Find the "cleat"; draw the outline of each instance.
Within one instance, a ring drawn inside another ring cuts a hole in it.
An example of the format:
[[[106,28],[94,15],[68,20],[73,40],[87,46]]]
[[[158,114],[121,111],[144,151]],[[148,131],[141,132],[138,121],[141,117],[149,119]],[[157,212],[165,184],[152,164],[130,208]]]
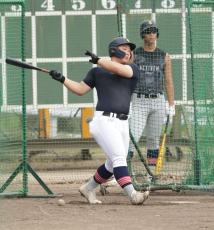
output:
[[[100,186],[100,191],[101,195],[102,195],[104,196],[110,192],[107,190],[107,186],[106,186],[102,184]]]
[[[177,146],[175,147],[176,149],[176,160],[179,161],[183,158],[184,154],[181,148]]]
[[[135,191],[133,191],[131,195],[131,199],[130,199],[132,204],[135,205],[140,205],[142,204],[148,199],[149,195],[149,191],[147,191],[143,193]]]
[[[156,166],[157,162],[157,158],[147,158],[148,164],[150,166]]]
[[[80,194],[84,197],[85,197],[87,201],[91,204],[101,204],[102,202],[96,198],[95,190],[90,190],[87,188],[87,184],[83,184],[85,185],[82,185],[79,189]]]
[[[105,183],[101,184],[100,185],[100,191],[101,195],[105,196],[105,195],[109,193],[110,192],[106,189],[109,187],[112,187],[119,186],[115,178],[114,177],[115,176],[110,177]]]

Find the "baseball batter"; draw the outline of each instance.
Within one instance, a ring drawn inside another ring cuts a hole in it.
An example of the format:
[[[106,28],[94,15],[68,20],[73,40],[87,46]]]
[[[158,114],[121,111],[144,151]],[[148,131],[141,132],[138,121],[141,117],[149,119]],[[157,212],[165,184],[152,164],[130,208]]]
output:
[[[131,62],[135,45],[124,38],[118,37],[109,43],[109,55],[112,59],[106,58],[100,58],[96,55],[88,51],[85,54],[91,57],[89,61],[100,66],[91,69],[83,80],[79,83],[66,78],[59,72],[54,70],[50,72],[52,78],[63,83],[71,91],[79,95],[83,95],[94,88],[97,90],[98,100],[93,119],[89,124],[90,131],[94,138],[104,151],[106,155],[106,162],[98,168],[95,174],[87,183],[82,185],[79,190],[81,194],[85,197],[90,204],[98,204],[102,202],[96,198],[95,189],[101,184],[106,182],[113,175],[128,197],[132,204],[142,204],[148,197],[149,193],[148,191],[143,193],[136,191],[133,186],[128,172],[126,160],[129,143],[129,130],[128,119],[131,97],[139,77],[139,70],[137,66]]]
[[[137,48],[134,52],[135,59],[134,60],[135,64],[140,68],[140,77],[132,98],[132,115],[130,121],[130,128],[136,142],[138,142],[142,135],[144,130],[146,135],[147,143],[147,157],[149,165],[155,165],[158,157],[160,137],[163,124],[167,113],[172,118],[175,114],[174,95],[174,91],[172,73],[171,60],[168,54],[156,47],[156,41],[159,36],[159,30],[153,21],[144,21],[140,27],[140,35],[143,40],[143,47]],[[165,89],[168,101],[168,108],[166,111],[166,104],[164,94],[164,89]],[[132,155],[134,150],[132,142],[130,145],[130,155]]]

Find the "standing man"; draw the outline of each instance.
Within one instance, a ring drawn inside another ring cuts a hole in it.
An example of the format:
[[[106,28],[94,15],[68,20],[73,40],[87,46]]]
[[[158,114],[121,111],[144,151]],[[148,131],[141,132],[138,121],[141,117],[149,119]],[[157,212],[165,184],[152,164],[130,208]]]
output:
[[[163,124],[167,113],[169,115],[171,120],[175,114],[174,91],[172,73],[172,68],[170,56],[155,45],[159,36],[159,30],[153,21],[144,21],[140,27],[140,35],[143,41],[143,46],[138,48],[134,51],[135,63],[140,68],[140,77],[138,81],[137,86],[133,94],[132,101],[132,115],[130,121],[131,132],[137,144],[139,142],[145,127],[147,146],[147,156],[148,164],[155,166],[158,158],[160,137]],[[133,155],[134,147],[131,142],[129,151],[131,157]],[[166,104],[164,94],[165,89],[168,102],[168,110],[166,110]]]
[[[131,203],[136,205],[141,204],[148,198],[149,193],[148,191],[143,193],[136,191],[133,186],[128,172],[126,159],[129,145],[129,134],[128,115],[130,106],[131,96],[136,85],[139,75],[139,70],[137,66],[131,62],[133,50],[135,49],[135,45],[124,38],[118,37],[109,43],[109,55],[112,59],[101,58],[88,51],[84,54],[91,57],[89,61],[100,66],[91,69],[80,83],[76,82],[64,77],[61,73],[54,70],[50,72],[52,78],[64,84],[69,90],[78,95],[83,95],[94,88],[97,90],[98,100],[94,114],[93,120],[89,124],[90,131],[94,138],[104,151],[106,156],[106,160],[104,164],[99,167],[94,175],[89,181],[88,183],[82,185],[79,190],[82,196],[84,196],[90,204],[99,204],[102,202],[96,198],[95,189],[101,184],[106,182],[113,175],[128,197]]]

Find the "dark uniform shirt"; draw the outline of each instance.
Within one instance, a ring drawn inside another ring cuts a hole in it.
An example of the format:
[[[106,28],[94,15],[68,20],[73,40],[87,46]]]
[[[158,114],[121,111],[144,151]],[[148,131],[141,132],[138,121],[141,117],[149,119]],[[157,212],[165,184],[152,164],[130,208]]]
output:
[[[91,69],[87,74],[83,81],[91,88],[96,88],[98,97],[98,102],[96,108],[97,111],[104,111],[108,112],[128,114],[130,106],[131,96],[133,92],[140,74],[138,68],[135,64],[131,64],[133,71],[133,78],[128,78],[119,76],[113,73],[111,73],[100,67],[96,67]]]
[[[158,48],[155,49],[155,51],[151,52],[144,51],[144,50],[141,46],[134,51],[135,59],[135,64],[139,67],[140,71],[140,77],[135,90],[134,92],[136,93],[145,94],[152,94],[163,93],[164,89],[164,77],[165,59],[166,53]]]

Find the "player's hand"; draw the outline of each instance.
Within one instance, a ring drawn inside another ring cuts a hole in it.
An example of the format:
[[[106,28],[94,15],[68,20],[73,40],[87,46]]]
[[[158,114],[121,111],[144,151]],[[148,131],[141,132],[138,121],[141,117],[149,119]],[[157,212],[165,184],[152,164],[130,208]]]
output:
[[[53,79],[62,83],[64,83],[65,79],[65,78],[62,74],[62,73],[56,70],[51,70],[49,74]]]
[[[172,123],[173,117],[174,115],[175,117],[175,105],[172,105],[168,107],[167,115],[169,115],[169,116],[170,121],[169,119],[170,123]]]
[[[88,61],[94,64],[98,64],[97,63],[100,58],[95,54],[94,54],[91,52],[87,50],[85,53],[86,56],[90,56],[92,58]]]

